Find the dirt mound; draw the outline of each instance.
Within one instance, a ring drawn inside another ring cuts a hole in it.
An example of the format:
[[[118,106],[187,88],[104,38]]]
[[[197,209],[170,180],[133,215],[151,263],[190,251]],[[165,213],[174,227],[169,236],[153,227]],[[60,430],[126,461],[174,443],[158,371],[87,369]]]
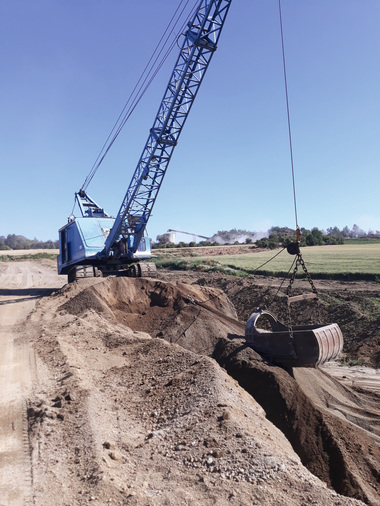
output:
[[[99,505],[111,500],[121,503],[140,504],[214,503],[219,504],[285,504],[292,496],[292,504],[356,504],[355,500],[336,495],[300,464],[296,451],[307,468],[340,493],[376,504],[380,494],[379,483],[378,412],[350,390],[330,409],[338,383],[329,384],[320,370],[311,378],[301,371],[291,374],[264,361],[240,339],[244,328],[236,317],[235,309],[221,290],[203,286],[144,279],[110,278],[67,286],[55,296],[44,299],[31,317],[39,374],[39,383],[28,412],[36,474],[34,478],[36,504],[51,504],[57,496],[65,503],[86,504],[90,499]],[[320,386],[312,396],[305,386],[311,382]],[[366,412],[365,427],[361,425],[360,412]]]
[[[81,315],[89,308],[105,315],[112,316],[117,321],[133,330],[146,332],[153,337],[163,337],[169,342],[179,344],[186,349],[207,355],[211,355],[218,339],[225,336],[244,336],[244,325],[237,320],[237,315],[234,307],[224,293],[219,289],[210,288],[182,283],[173,284],[145,278],[139,278],[131,280],[124,278],[110,278],[102,282],[87,287],[61,306],[60,310],[76,315]]]
[[[356,342],[352,343],[349,349],[350,355],[354,357],[359,361],[363,363],[368,363],[375,368],[380,369],[380,320],[378,323],[378,331],[371,332],[371,336],[364,339],[357,343]]]

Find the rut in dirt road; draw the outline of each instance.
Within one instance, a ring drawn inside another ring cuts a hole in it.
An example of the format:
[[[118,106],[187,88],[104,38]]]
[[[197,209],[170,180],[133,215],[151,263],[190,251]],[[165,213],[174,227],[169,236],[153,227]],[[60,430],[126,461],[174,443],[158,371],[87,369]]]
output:
[[[35,358],[33,349],[27,339],[24,324],[26,318],[35,306],[37,293],[51,293],[51,288],[44,288],[54,283],[58,289],[62,284],[50,267],[47,269],[32,262],[0,264],[0,390],[1,394],[0,405],[0,478],[1,504],[22,505],[32,502],[32,487],[33,473],[31,467],[27,415],[28,399],[31,393],[33,381],[35,377]]]

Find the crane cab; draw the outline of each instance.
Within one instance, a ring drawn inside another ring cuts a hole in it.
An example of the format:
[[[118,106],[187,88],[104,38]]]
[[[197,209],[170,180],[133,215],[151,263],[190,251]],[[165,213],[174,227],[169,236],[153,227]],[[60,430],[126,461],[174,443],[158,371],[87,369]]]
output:
[[[114,223],[115,219],[111,217],[70,217],[68,223],[59,230],[59,244],[60,252],[57,259],[58,269],[58,274],[69,274],[70,271],[77,266],[91,266],[96,267],[102,271],[111,273],[127,267],[134,262],[151,258],[151,242],[149,237],[143,237],[134,253],[132,253],[134,236],[127,237],[125,250],[118,255],[113,252],[107,257],[104,253],[105,243],[109,233]]]
[[[76,218],[72,219],[63,227],[59,231],[59,242],[60,252],[58,258],[58,274],[67,274],[73,265],[95,262],[97,256],[104,248],[105,241],[114,222],[114,218],[106,218],[86,217],[84,218]]]

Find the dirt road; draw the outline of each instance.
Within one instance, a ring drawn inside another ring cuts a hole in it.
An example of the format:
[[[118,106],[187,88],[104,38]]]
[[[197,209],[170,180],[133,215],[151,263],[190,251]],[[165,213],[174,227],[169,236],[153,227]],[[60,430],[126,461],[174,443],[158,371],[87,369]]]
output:
[[[59,288],[66,279],[58,277],[50,264],[45,267],[43,263],[29,262],[16,263],[12,262],[0,265],[0,432],[0,487],[1,493],[0,504],[25,504],[30,499],[32,476],[29,455],[29,446],[26,416],[26,400],[31,390],[35,373],[35,364],[33,351],[25,336],[23,324],[28,314],[33,310],[37,298],[51,293],[52,289]]]

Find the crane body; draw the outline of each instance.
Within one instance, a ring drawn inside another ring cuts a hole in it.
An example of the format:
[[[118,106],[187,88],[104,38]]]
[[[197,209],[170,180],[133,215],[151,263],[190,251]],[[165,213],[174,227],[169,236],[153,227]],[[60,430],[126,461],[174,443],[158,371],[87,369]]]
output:
[[[76,279],[77,275],[84,267],[100,271],[104,274],[129,268],[134,263],[151,258],[151,250],[150,239],[145,236],[146,227],[168,166],[182,130],[198,92],[211,59],[217,48],[218,41],[232,0],[201,0],[192,19],[188,24],[180,52],[141,156],[119,210],[115,218],[111,217],[91,199],[83,189],[74,195],[81,212],[81,217],[70,216],[67,224],[59,230],[60,252],[58,259],[58,274],[68,274],[70,281]]]

